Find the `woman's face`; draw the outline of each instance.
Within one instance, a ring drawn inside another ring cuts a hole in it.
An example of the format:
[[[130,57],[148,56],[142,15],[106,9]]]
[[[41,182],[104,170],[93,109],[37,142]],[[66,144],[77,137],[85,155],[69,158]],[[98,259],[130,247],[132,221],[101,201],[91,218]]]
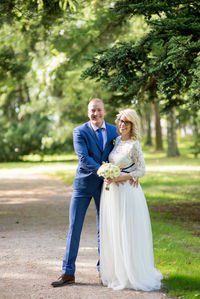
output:
[[[121,136],[122,136],[123,139],[129,139],[131,136],[132,127],[132,123],[129,121],[128,120],[124,115],[122,115],[119,120],[118,124],[118,128]]]

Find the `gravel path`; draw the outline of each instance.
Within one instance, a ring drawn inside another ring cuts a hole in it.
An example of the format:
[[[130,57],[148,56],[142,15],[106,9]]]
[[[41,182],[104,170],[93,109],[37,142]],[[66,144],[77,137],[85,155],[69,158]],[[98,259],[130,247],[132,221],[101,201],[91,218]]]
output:
[[[72,189],[64,184],[39,173],[31,169],[7,170],[0,170],[0,284],[0,298],[13,299],[34,298],[38,299],[49,298],[61,299],[66,298],[125,298],[166,299],[167,295],[157,292],[146,293],[130,290],[114,291],[100,285],[98,279],[96,268],[97,256],[96,225],[94,202],[92,202],[88,210],[84,224],[77,263],[76,280],[76,284],[59,288],[52,288],[50,283],[61,275],[62,260],[65,248],[65,244],[68,224],[68,210]]]

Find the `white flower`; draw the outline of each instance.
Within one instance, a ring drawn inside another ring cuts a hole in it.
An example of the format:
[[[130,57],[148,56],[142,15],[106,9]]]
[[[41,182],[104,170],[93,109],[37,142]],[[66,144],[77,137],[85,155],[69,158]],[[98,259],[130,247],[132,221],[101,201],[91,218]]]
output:
[[[110,163],[104,162],[103,163],[100,167],[97,172],[98,176],[101,176],[105,178],[112,178],[110,179],[117,178],[120,174],[120,168],[117,166]],[[106,190],[109,190],[108,186],[107,188],[106,186]]]

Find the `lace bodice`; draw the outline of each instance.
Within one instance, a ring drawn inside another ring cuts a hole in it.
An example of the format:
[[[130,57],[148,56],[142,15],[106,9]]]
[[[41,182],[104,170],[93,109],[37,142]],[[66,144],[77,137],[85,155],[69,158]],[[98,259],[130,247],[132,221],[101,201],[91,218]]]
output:
[[[145,175],[145,163],[141,147],[139,141],[129,140],[123,141],[120,136],[116,138],[116,143],[112,151],[109,156],[109,160],[112,164],[116,165],[120,168],[126,168],[126,171],[130,173],[134,180]],[[130,166],[130,165],[134,163],[134,165],[129,168],[126,167]]]

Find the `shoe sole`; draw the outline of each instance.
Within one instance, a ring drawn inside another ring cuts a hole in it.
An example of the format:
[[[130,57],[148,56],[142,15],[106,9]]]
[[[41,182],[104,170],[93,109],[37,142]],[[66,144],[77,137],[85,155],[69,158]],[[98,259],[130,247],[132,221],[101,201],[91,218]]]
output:
[[[50,284],[54,287],[62,287],[70,284],[74,284],[76,282],[74,281],[66,281],[68,282],[63,282],[65,283],[58,285],[60,284],[56,285]]]

